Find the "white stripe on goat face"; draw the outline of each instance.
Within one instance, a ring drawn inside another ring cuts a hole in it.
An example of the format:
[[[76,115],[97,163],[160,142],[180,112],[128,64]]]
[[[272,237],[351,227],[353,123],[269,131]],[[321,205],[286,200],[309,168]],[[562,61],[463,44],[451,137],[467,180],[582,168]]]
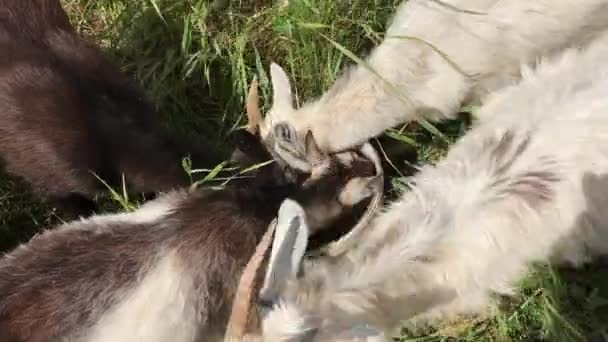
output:
[[[177,256],[172,252],[162,257],[160,261],[142,280],[137,286],[130,291],[123,294],[123,300],[116,306],[103,315],[82,342],[164,342],[168,341],[177,342],[196,342],[198,328],[201,324],[201,317],[197,309],[199,305],[192,305],[197,301],[192,280],[183,269]]]

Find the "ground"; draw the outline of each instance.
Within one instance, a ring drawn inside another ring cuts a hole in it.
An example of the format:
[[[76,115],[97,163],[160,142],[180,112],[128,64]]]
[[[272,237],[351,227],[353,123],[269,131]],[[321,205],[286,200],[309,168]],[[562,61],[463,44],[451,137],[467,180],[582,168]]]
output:
[[[352,56],[363,56],[382,39],[385,26],[399,0],[293,0],[287,8],[272,8],[270,0],[229,1],[173,0],[63,0],[64,5],[75,27],[88,39],[101,46],[106,54],[128,74],[141,83],[162,114],[167,129],[177,134],[205,139],[221,150],[226,135],[243,124],[243,103],[248,84],[254,74],[260,75],[263,110],[268,108],[269,86],[266,72],[271,61],[278,61],[292,77],[299,99],[309,99],[322,93],[336,78],[344,66],[355,63]],[[553,269],[546,265],[535,265],[530,275],[519,286],[519,295],[515,298],[503,299],[500,313],[492,319],[465,319],[456,323],[430,328],[411,327],[406,322],[397,341],[608,341],[608,272],[598,263],[578,271]],[[62,219],[44,203],[34,198],[19,180],[0,173],[0,251],[8,251],[18,243],[26,241],[41,228],[51,227]],[[394,129],[381,138],[387,157],[400,171],[407,172],[402,155],[415,164],[432,163],[442,156],[448,146],[466,130],[465,119],[434,126],[447,137],[446,141],[413,123]],[[398,189],[407,176],[393,171],[392,183]],[[114,210],[122,210],[129,206],[123,201],[114,201],[108,206]],[[221,172],[210,172],[209,178],[221,179]],[[412,150],[418,158],[412,160]]]

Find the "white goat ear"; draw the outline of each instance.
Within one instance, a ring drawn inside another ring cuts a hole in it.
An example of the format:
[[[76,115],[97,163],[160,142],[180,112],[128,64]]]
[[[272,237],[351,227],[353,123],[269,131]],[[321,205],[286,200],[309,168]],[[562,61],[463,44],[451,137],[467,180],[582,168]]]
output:
[[[270,67],[271,80],[273,89],[273,107],[278,108],[279,111],[281,108],[288,109],[293,109],[293,103],[290,82],[288,77],[285,71],[277,64],[273,62]]]
[[[306,224],[304,210],[299,204],[292,200],[286,199],[280,207],[278,214],[277,222],[271,254],[263,286],[259,296],[267,301],[277,297],[289,277],[296,274],[299,270],[300,264],[305,253],[308,241],[308,228]]]

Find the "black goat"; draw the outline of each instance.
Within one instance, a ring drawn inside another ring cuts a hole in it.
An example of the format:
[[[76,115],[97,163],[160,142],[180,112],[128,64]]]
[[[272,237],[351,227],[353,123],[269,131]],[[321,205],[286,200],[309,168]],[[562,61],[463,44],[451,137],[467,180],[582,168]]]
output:
[[[67,224],[41,234],[0,259],[0,341],[33,342],[65,340],[127,342],[140,341],[219,341],[223,338],[241,273],[285,200],[289,198],[299,203],[306,210],[306,218],[316,229],[322,229],[349,213],[354,204],[376,193],[383,180],[366,171],[361,174],[339,159],[324,155],[317,148],[313,137],[309,134],[306,154],[327,158],[327,164],[333,171],[322,177],[308,179],[304,184],[285,175],[287,170],[278,163],[272,163],[255,171],[255,176],[232,183],[224,190],[199,189],[188,191],[180,190],[167,193],[145,204],[135,212],[115,215],[97,216]],[[259,163],[272,159],[258,136],[242,130],[236,140],[249,163]],[[373,165],[359,170],[374,170]]]

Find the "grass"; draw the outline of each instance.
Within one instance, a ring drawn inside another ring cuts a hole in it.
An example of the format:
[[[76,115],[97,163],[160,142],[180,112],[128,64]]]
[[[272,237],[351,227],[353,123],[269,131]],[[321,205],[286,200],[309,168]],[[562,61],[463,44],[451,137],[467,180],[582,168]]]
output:
[[[292,77],[299,100],[318,96],[332,84],[344,66],[353,63],[353,56],[363,56],[382,39],[385,26],[399,0],[293,0],[287,9],[272,8],[266,1],[139,0],[63,0],[73,23],[84,36],[100,45],[108,56],[127,73],[142,84],[162,114],[165,127],[172,132],[196,141],[205,140],[221,153],[226,153],[225,136],[243,124],[243,104],[249,81],[257,73],[260,79],[263,111],[269,108],[269,88],[267,71],[270,61],[278,61]],[[538,265],[530,275],[520,283],[518,298],[502,300],[500,313],[493,318],[484,320],[466,319],[453,324],[429,328],[404,326],[398,341],[565,341],[608,340],[608,276],[599,264],[580,271],[554,270],[545,265]],[[5,251],[28,239],[42,227],[49,227],[61,222],[61,218],[44,203],[34,198],[18,180],[6,175],[0,175],[0,251]],[[443,156],[449,143],[429,133],[428,129],[437,129],[452,142],[464,133],[466,126],[463,120],[456,120],[425,128],[412,122],[388,132],[380,139],[388,157],[398,170],[405,165],[398,158],[403,149],[415,149],[418,156],[417,165],[432,162]],[[134,204],[117,189],[107,207],[113,210],[130,210]],[[217,177],[221,171],[220,167],[206,171],[208,180]],[[399,186],[407,175],[397,174],[392,183]]]

